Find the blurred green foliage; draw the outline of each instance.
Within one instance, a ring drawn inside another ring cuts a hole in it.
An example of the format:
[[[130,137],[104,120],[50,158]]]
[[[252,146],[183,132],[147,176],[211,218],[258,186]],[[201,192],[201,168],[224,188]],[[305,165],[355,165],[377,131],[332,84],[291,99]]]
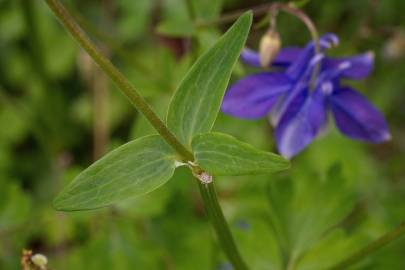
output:
[[[51,203],[57,192],[103,153],[142,135],[155,133],[149,125],[103,76],[61,27],[42,1],[28,0],[0,0],[0,269],[19,269],[19,257],[24,247],[48,255],[52,269],[230,269],[214,238],[195,184],[188,170],[179,170],[167,185],[143,197],[126,201],[113,207],[88,212],[60,213],[52,209]],[[338,134],[333,128],[293,161],[290,171],[275,176],[221,177],[217,181],[221,202],[242,253],[252,269],[325,269],[395,226],[405,217],[405,106],[404,72],[405,68],[405,0],[320,1],[300,1],[321,32],[334,32],[340,36],[341,45],[330,53],[338,56],[372,50],[376,53],[376,69],[368,80],[353,85],[368,96],[387,116],[394,140],[384,145],[373,146],[351,141]],[[265,1],[143,0],[102,0],[80,1],[70,0],[65,2],[83,26],[161,115],[166,111],[170,96],[195,58],[214,42],[227,25],[194,26],[193,21],[206,22],[226,13],[259,5]],[[228,133],[267,151],[274,148],[270,127],[266,121],[245,121],[220,115],[213,130]],[[352,269],[404,269],[405,239],[402,238],[359,263]],[[283,14],[278,24],[284,45],[305,44],[309,37],[300,21]],[[264,29],[253,29],[247,45],[255,48]],[[233,81],[250,71],[240,64],[235,68]],[[98,140],[100,134],[104,134],[105,140]]]

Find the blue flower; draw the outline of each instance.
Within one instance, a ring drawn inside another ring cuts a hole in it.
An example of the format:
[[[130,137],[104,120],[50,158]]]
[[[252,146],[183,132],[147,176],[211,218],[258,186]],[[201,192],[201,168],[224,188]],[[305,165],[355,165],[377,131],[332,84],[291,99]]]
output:
[[[222,112],[239,118],[256,119],[270,115],[272,125],[275,127],[275,136],[278,150],[285,158],[291,158],[302,150],[317,137],[326,126],[328,119],[328,113],[332,115],[339,131],[350,138],[372,143],[378,143],[386,141],[391,137],[386,123],[382,115],[374,106],[369,103],[363,95],[348,86],[342,85],[342,79],[359,80],[368,76],[373,69],[374,55],[370,52],[346,58],[337,58],[325,57],[323,53],[326,49],[338,44],[338,37],[332,34],[326,34],[320,38],[320,53],[316,54],[314,44],[310,43],[304,48],[283,48],[273,61],[272,66],[279,67],[278,71],[271,72],[267,71],[250,75],[238,81],[226,92],[222,106]],[[260,67],[259,57],[257,53],[246,49],[242,52],[241,59],[246,63],[256,67]],[[320,69],[312,88],[310,87],[313,70],[318,64]]]

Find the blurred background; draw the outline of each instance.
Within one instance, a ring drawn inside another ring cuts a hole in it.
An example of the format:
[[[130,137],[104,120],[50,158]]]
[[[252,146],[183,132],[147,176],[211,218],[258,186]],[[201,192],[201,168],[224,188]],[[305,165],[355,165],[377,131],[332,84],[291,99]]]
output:
[[[82,170],[105,153],[128,141],[154,131],[76,44],[60,25],[42,0],[0,0],[0,269],[20,269],[19,260],[23,247],[48,256],[50,269],[164,269],[223,270],[232,269],[217,244],[204,210],[195,182],[187,169],[179,169],[168,184],[147,195],[95,211],[64,213],[52,209],[52,200],[58,192]],[[373,0],[339,1],[306,0],[297,2],[314,21],[320,33],[335,32],[341,39],[341,45],[327,53],[342,56],[373,50],[376,55],[375,70],[367,80],[352,85],[367,96],[386,116],[393,138],[388,144],[369,145],[344,138],[331,124],[328,132],[292,161],[292,169],[278,175],[246,177],[222,177],[217,179],[220,200],[242,253],[251,269],[322,269],[335,263],[399,224],[405,217],[405,16],[405,0]],[[220,16],[265,4],[271,1],[215,0],[64,0],[68,9],[103,50],[163,117],[171,96],[182,77],[198,55],[209,47],[231,25],[215,23]],[[254,121],[236,119],[220,114],[214,130],[226,132],[263,149],[274,150],[272,130],[266,119]],[[374,253],[352,269],[405,269],[405,237]],[[284,45],[305,45],[309,39],[308,30],[295,18],[281,13],[278,24]],[[248,41],[248,47],[257,48],[260,37],[266,29],[262,24],[263,15],[257,16]],[[253,71],[240,63],[235,67],[232,82]]]

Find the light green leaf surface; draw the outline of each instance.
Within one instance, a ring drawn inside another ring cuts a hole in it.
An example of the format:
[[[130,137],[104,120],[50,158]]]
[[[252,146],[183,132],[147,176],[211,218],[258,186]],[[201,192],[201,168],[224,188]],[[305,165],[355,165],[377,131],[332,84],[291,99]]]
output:
[[[272,226],[273,229],[280,239],[280,245],[290,256],[291,263],[296,264],[299,259],[318,245],[326,237],[335,230],[348,215],[352,211],[354,203],[354,190],[346,182],[339,165],[333,165],[323,177],[311,170],[311,167],[305,164],[297,164],[290,172],[290,177],[275,179],[269,183],[268,190],[268,196],[270,209],[269,213]],[[333,239],[328,245],[328,249],[334,249],[333,244],[338,249],[339,241]],[[307,269],[327,269],[322,267],[313,267]],[[353,250],[347,246],[346,252],[350,253]],[[331,261],[336,258],[327,257]]]
[[[246,143],[240,141],[229,135],[218,133],[208,133],[195,136],[192,142],[192,147],[195,157],[195,162],[205,170],[214,175],[238,175],[261,174],[269,173],[287,169],[289,166],[289,162],[282,157],[278,155],[260,150],[256,149],[252,146]]]
[[[157,32],[164,35],[175,37],[191,37],[199,34],[202,30],[206,30],[208,27],[199,28],[197,24],[202,24],[218,18],[223,4],[223,0],[208,1],[206,0],[194,0],[190,1],[178,0],[167,0],[162,2],[162,19],[157,25]],[[198,46],[202,45],[200,42]],[[190,14],[191,11],[193,15]]]
[[[158,33],[169,36],[178,37],[189,37],[195,34],[196,29],[192,21],[188,19],[179,19],[175,20],[166,20],[159,23],[156,29]]]
[[[189,146],[194,135],[210,131],[216,119],[225,90],[228,84],[233,67],[237,60],[246,40],[252,20],[252,14],[249,12],[241,16],[234,24],[221,38],[215,45],[198,59],[181,83],[172,100],[168,111],[167,120],[167,125],[180,140],[180,141]]]
[[[219,17],[223,4],[223,0],[210,1],[202,0],[193,0],[195,1],[191,1],[192,8],[195,13],[195,16],[198,21],[203,22],[215,19]]]
[[[165,183],[172,177],[175,167],[175,155],[170,147],[157,135],[151,135],[133,141],[123,145],[109,153],[78,175],[75,180],[62,191],[53,202],[56,209],[68,211],[92,209],[106,206],[118,201],[137,195],[141,195],[152,191]]]
[[[190,16],[189,11],[187,4],[188,1],[180,0],[166,0],[160,2],[160,15],[161,19],[158,23],[156,29],[158,33],[169,36],[178,37],[189,37],[195,34],[196,29],[193,21]]]

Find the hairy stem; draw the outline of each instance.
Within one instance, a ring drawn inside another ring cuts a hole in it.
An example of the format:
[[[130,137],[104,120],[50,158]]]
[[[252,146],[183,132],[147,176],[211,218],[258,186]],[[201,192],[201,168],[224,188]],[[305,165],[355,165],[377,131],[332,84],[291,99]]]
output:
[[[369,255],[373,252],[381,248],[402,236],[405,232],[405,222],[402,222],[399,226],[392,230],[387,233],[376,240],[370,243],[350,256],[329,269],[329,270],[333,270],[346,269],[350,266],[358,262],[363,259]]]
[[[229,23],[234,21],[240,16],[247,11],[244,9],[242,10],[238,10],[228,13],[224,14],[217,18],[210,20],[202,21],[198,21],[194,24],[198,27],[207,27],[211,26],[224,24]],[[267,13],[271,4],[262,4],[251,8],[253,14],[257,16],[260,15]]]
[[[270,5],[269,9],[271,14],[276,14],[280,10],[290,14],[296,17],[303,22],[309,31],[311,36],[314,43],[316,55],[321,52],[320,48],[319,35],[317,29],[312,21],[303,11],[288,4],[276,2]],[[315,88],[316,84],[316,80],[320,69],[320,61],[315,66],[311,76],[310,85],[311,89]]]
[[[203,183],[197,175],[203,173],[201,169],[197,166],[192,167],[193,172],[196,177],[198,183],[201,196],[203,200],[204,206],[217,236],[219,244],[233,266],[235,270],[247,270],[248,268],[242,258],[236,245],[229,227],[223,213],[220,205],[218,201],[217,195],[214,184],[212,180],[208,183]],[[191,0],[185,0],[190,18],[195,22],[196,16]],[[192,44],[193,40],[191,38],[190,43]]]
[[[191,161],[194,159],[192,154],[184,145],[180,143],[163,122],[154,112],[141,95],[136,90],[128,80],[118,70],[96,47],[64,7],[58,0],[45,0],[49,7],[60,20],[65,27],[75,39],[100,67],[116,84],[122,92],[132,103],[148,120],[169,145],[170,145],[180,154],[184,161]]]
[[[320,53],[319,35],[317,29],[312,21],[303,11],[291,4],[278,2],[274,2],[254,7],[252,9],[253,14],[257,16],[268,13],[269,13],[272,21],[275,22],[275,15],[277,17],[278,11],[282,11],[292,15],[296,17],[303,22],[309,31],[315,46],[315,51],[317,54]],[[200,27],[204,27],[213,25],[229,23],[237,19],[241,15],[246,11],[244,10],[237,11],[222,15],[219,18],[204,22],[197,22],[196,26]],[[312,90],[316,85],[316,79],[320,70],[320,65],[318,62],[315,66],[311,76],[310,86]]]
[[[152,110],[143,98],[130,83],[96,47],[64,7],[58,0],[45,0],[47,4],[74,38],[101,68],[117,85],[122,92],[148,120],[165,140],[170,145],[177,151],[184,161],[194,161],[193,154],[182,144],[178,140],[170,131],[166,126]],[[204,184],[199,179],[198,181],[206,209],[216,231],[220,244],[236,270],[248,270],[238,251],[219,204],[217,198],[213,183]],[[201,171],[199,167],[195,166],[194,170]]]
[[[247,270],[248,268],[242,258],[237,248],[234,240],[224,216],[221,208],[218,201],[216,192],[215,187],[213,182],[205,183],[198,181],[200,191],[204,204],[207,213],[212,223],[214,228],[220,245],[225,253],[232,264],[235,270]]]

